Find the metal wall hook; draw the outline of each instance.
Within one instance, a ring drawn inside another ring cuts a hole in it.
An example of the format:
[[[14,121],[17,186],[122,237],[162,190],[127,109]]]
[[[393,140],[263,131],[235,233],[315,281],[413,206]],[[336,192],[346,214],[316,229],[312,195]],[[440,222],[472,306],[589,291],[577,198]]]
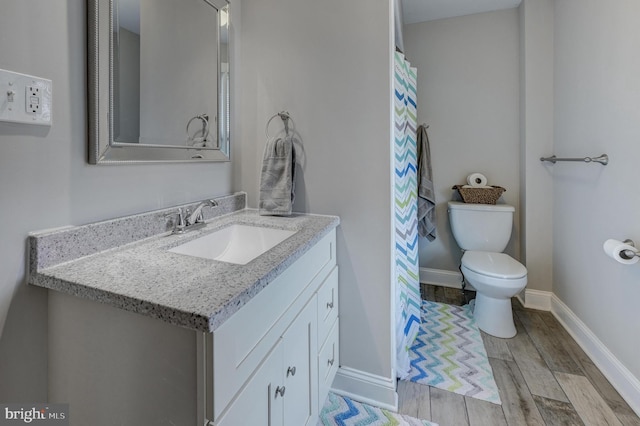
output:
[[[283,112],[278,113],[279,116],[283,122],[283,124],[285,129],[285,133],[288,137],[289,133],[289,121],[290,117],[288,113],[283,111]]]

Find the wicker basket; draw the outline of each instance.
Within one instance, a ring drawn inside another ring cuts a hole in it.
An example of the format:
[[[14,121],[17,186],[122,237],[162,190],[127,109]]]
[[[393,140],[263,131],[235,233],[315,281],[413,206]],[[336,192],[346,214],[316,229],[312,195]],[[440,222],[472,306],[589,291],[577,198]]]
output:
[[[499,186],[492,186],[489,188],[466,188],[461,185],[456,185],[451,188],[458,191],[462,199],[465,203],[480,204],[490,204],[495,205],[502,194],[506,189]]]

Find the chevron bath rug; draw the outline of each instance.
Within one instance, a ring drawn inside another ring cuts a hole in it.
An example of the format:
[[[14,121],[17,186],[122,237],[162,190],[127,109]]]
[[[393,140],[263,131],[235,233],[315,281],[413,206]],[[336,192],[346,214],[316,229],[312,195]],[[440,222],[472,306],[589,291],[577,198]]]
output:
[[[330,392],[322,409],[319,417],[318,426],[438,426],[436,423],[390,412],[390,411],[358,402],[346,397],[340,396]]]
[[[411,367],[407,380],[497,404],[501,402],[493,374],[481,336],[468,305],[463,307],[422,300],[421,310],[422,323],[416,340],[410,351]]]

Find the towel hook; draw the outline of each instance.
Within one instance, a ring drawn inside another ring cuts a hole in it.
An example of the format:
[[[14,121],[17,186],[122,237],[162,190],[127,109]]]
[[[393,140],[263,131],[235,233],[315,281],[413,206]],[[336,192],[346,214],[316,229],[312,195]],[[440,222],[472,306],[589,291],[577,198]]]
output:
[[[266,125],[265,130],[266,139],[270,139],[269,130],[269,126],[274,118],[279,117],[283,122],[284,127],[286,136],[289,136],[289,121],[291,121],[292,127],[295,128],[295,124],[292,119],[290,115],[287,111],[281,111],[271,116]]]

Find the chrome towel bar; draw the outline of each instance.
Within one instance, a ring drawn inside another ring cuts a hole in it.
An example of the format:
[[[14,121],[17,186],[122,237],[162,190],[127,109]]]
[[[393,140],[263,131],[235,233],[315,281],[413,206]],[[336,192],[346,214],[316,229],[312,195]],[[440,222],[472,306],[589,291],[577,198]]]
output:
[[[607,154],[603,154],[597,157],[572,158],[559,158],[554,155],[550,157],[541,157],[539,161],[546,162],[550,162],[554,164],[559,161],[585,162],[586,163],[596,162],[604,165],[608,165],[609,158]]]

